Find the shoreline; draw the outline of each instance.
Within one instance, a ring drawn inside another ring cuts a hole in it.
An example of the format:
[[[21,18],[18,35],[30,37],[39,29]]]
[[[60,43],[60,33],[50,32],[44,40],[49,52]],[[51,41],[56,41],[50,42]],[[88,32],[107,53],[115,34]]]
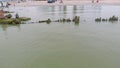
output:
[[[112,2],[114,1],[108,2],[110,1],[101,1],[98,3],[93,3],[90,1],[63,1],[63,3],[61,3],[58,1],[54,3],[47,3],[47,1],[29,1],[27,2],[23,2],[19,3],[11,2],[11,6],[53,6],[66,5],[87,5],[85,4],[89,5],[93,4],[100,5],[120,5],[120,1],[118,2],[119,1]]]

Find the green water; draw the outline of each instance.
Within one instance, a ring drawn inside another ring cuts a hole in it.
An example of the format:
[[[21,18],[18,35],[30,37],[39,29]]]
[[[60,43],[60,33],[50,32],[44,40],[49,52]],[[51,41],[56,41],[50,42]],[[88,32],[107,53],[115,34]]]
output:
[[[35,11],[31,11],[25,14],[21,12],[24,11],[32,10],[28,7],[19,7],[20,11],[17,10],[19,13],[27,16],[31,16],[30,15],[29,13],[34,12],[38,12],[43,11],[42,9],[44,8],[44,12],[39,14],[37,15],[35,14],[37,13],[31,14],[36,16],[35,18],[33,15],[32,21],[36,21],[40,19],[45,19],[48,17],[52,17],[52,19],[58,18],[61,17],[67,17],[77,15],[81,15],[81,19],[80,23],[76,25],[73,22],[69,23],[61,23],[53,22],[50,24],[43,23],[39,24],[39,23],[32,24],[12,25],[0,25],[0,68],[119,68],[120,66],[120,58],[119,60],[120,54],[120,41],[119,43],[120,37],[120,26],[119,22],[115,23],[105,22],[107,23],[98,23],[94,22],[94,18],[97,17],[102,16],[107,17],[114,14],[118,16],[119,9],[117,8],[120,8],[119,6],[103,6],[102,5],[100,9],[92,9],[94,8],[85,9],[88,7],[84,6],[84,12],[81,8],[83,9],[83,6],[78,6],[77,11],[74,12],[76,13],[71,12],[71,6],[66,6],[69,7],[66,11],[67,13],[62,15],[62,9],[59,13],[57,8],[55,6],[55,11],[52,13],[46,9],[45,10],[46,6],[45,7],[41,6],[43,7],[33,7]],[[112,7],[114,7],[114,9],[118,9],[118,10],[113,10],[108,13],[107,11],[109,11],[108,9]],[[45,12],[45,14],[48,13],[44,17],[42,16]],[[25,8],[25,10],[21,9]]]

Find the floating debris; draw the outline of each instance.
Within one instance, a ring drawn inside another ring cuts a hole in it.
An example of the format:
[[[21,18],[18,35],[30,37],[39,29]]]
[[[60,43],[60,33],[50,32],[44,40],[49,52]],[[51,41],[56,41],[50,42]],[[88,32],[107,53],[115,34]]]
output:
[[[51,23],[51,19],[49,19],[45,20],[39,21],[39,23],[49,23],[47,24]]]
[[[96,18],[95,21],[97,22],[101,22],[102,21],[101,16],[100,18]]]
[[[70,17],[69,19],[68,17],[67,22],[71,22]]]
[[[53,22],[71,22],[71,19],[69,17],[68,19],[62,18],[64,19],[59,19]]]
[[[100,18],[102,17],[99,18],[94,19],[96,20],[94,21],[99,22],[103,21],[103,22],[107,21],[111,22],[118,21],[118,17],[114,16],[111,17],[107,19],[108,18],[104,19],[106,18]]]
[[[118,17],[114,16],[113,16],[109,18],[109,21],[118,21]]]
[[[102,19],[102,21],[107,21],[107,19]]]
[[[45,21],[47,22],[45,23],[50,24],[51,23],[51,19],[49,19]]]
[[[48,24],[52,22],[64,22],[62,23],[67,22],[72,22],[79,23],[80,19],[80,17],[79,16],[75,16],[73,19],[67,18],[61,18],[57,20],[54,20],[54,21],[49,18],[50,19],[44,20],[39,21],[39,23],[48,23]]]
[[[80,19],[80,17],[79,16],[75,16],[72,21],[76,23],[79,23]]]

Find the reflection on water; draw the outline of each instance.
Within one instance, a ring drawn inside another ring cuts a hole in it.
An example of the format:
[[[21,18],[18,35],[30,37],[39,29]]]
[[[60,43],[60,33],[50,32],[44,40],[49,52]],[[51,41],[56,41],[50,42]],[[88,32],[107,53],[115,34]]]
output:
[[[74,24],[75,26],[79,26],[80,23],[76,22]]]
[[[73,14],[76,14],[77,6],[75,4],[73,7]]]
[[[8,39],[8,30],[12,28],[15,28],[16,30],[16,31],[20,32],[21,28],[20,29],[20,24],[14,25],[1,24],[0,25],[0,33],[3,32],[3,34],[5,37],[5,39]]]
[[[65,6],[63,6],[64,15],[65,14],[66,14],[67,7]]]
[[[1,24],[0,27],[1,28],[3,29],[1,30],[6,32],[8,28],[9,30],[9,27],[13,27],[18,28],[19,32],[20,30],[20,24],[14,25]]]
[[[20,16],[31,17],[33,22],[35,22],[41,20],[45,20],[49,18],[53,19],[51,20],[56,20],[62,18],[71,18],[71,19],[75,16],[80,16],[80,23],[76,23],[72,22],[68,23],[67,22],[61,23],[56,22],[46,23],[24,24],[18,25],[0,25],[0,68],[120,68],[120,58],[119,60],[120,54],[120,41],[119,43],[120,37],[120,25],[119,23],[115,24],[110,24],[112,23],[108,22],[95,23],[94,19],[100,17],[107,18],[114,15],[120,17],[120,6],[106,5],[99,5],[95,4],[97,5],[89,5],[69,6],[41,6],[21,7],[10,7],[9,10],[12,11],[19,13]]]
[[[40,6],[26,7],[10,7],[11,12],[12,11],[16,11],[15,12],[19,13],[19,15],[24,16],[32,17],[32,21],[39,21],[41,18],[43,20],[49,18],[55,19],[63,17],[62,18],[64,17],[69,18],[70,17],[74,17],[76,15],[82,16],[80,17],[85,19],[86,18],[90,20],[91,20],[95,17],[99,15],[100,17],[101,13],[102,7],[101,5],[82,5],[78,6],[74,5],[75,6]],[[92,16],[94,17],[89,17]],[[25,13],[26,12],[28,13]]]

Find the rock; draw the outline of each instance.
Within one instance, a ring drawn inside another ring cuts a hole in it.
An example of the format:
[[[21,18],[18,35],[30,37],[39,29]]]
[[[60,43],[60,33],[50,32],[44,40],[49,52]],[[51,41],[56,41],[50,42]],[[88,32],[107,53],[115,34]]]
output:
[[[51,19],[47,19],[49,20],[43,20],[38,22],[41,23],[45,23],[46,21],[47,24],[51,23]]]
[[[13,19],[12,24],[21,24],[21,21],[18,19]]]
[[[100,18],[96,18],[95,21],[97,22],[101,22],[102,21],[101,16]]]
[[[17,18],[21,21],[26,21],[31,20],[31,18],[23,17],[21,17]]]
[[[118,17],[114,16],[113,16],[109,18],[109,21],[118,21]]]
[[[79,21],[79,16],[75,16],[73,19],[73,21]]]
[[[71,20],[69,19],[65,20],[68,22],[71,22]]]
[[[13,20],[11,19],[0,19],[0,24],[7,24],[12,23]]]
[[[64,18],[63,17],[62,22],[66,22],[66,19]]]
[[[47,22],[45,20],[43,21],[39,21],[39,23],[42,23]]]
[[[51,19],[49,19],[45,21],[47,22],[45,23],[50,24],[51,23]]]
[[[6,15],[5,18],[1,19],[0,20],[0,24],[23,24],[21,22],[27,21],[32,19],[30,18],[24,17],[14,18],[10,18],[13,16],[10,14]]]
[[[12,16],[13,15],[9,14],[4,17],[8,18],[12,18]]]
[[[18,19],[1,19],[0,22],[0,24],[21,24],[21,21]]]
[[[75,16],[72,21],[76,23],[79,23],[80,19],[79,21],[79,16]]]
[[[5,13],[13,13],[15,12],[6,11],[2,11]]]
[[[107,21],[107,19],[102,19],[102,21]]]

